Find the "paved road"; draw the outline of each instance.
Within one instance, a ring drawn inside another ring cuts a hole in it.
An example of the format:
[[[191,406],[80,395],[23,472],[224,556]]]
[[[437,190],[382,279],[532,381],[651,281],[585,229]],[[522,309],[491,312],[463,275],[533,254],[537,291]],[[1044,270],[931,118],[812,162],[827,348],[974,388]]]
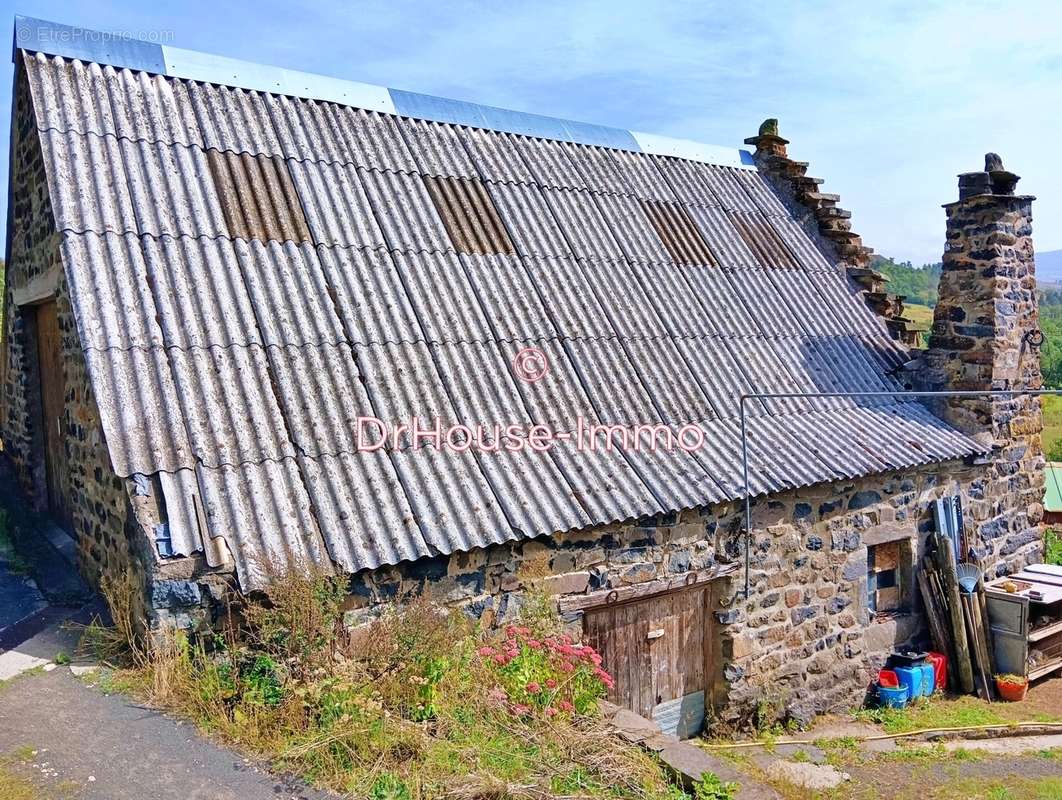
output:
[[[335,796],[307,789],[295,780],[278,779],[259,765],[202,737],[192,726],[143,708],[121,695],[108,695],[83,683],[64,665],[47,672],[39,670],[21,675],[0,688],[0,754],[15,758],[15,771],[45,789],[62,785],[66,794],[81,800],[257,800],[261,798],[323,800]],[[46,631],[28,644],[25,655],[36,656],[55,645],[54,631]],[[38,751],[32,759],[20,762],[17,756],[27,754],[32,749]]]

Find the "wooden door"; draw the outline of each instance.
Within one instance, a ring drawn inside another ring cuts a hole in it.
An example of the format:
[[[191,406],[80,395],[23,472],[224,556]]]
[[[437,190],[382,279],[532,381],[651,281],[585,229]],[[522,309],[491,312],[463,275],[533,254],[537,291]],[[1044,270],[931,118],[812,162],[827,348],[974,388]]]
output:
[[[696,734],[703,724],[708,670],[708,641],[706,607],[708,587],[701,586],[643,599],[585,611],[584,628],[587,641],[601,653],[604,667],[614,676],[615,685],[608,697],[613,702],[659,722],[664,730],[684,738]]]
[[[66,478],[67,474],[64,435],[62,420],[65,404],[65,387],[63,378],[59,330],[56,305],[53,300],[36,307],[37,350],[40,382],[41,406],[48,507],[65,524],[70,523],[66,500]]]

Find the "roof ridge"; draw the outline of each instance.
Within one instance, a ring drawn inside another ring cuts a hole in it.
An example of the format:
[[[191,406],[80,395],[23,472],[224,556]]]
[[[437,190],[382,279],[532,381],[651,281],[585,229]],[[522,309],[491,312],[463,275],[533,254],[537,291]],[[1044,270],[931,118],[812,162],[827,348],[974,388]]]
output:
[[[678,158],[723,166],[756,169],[752,156],[747,150],[524,112],[434,96],[208,54],[121,35],[17,15],[14,20],[13,59],[20,49],[171,77],[327,102],[398,116],[461,125],[540,138]]]

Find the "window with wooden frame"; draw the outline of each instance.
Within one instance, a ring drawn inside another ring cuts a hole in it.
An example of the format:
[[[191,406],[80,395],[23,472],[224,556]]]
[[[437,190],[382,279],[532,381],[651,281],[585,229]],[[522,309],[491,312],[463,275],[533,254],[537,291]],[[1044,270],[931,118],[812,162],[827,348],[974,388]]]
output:
[[[867,551],[867,581],[868,607],[871,612],[879,616],[908,611],[911,606],[912,570],[913,558],[912,541],[904,539],[896,540],[868,546]]]

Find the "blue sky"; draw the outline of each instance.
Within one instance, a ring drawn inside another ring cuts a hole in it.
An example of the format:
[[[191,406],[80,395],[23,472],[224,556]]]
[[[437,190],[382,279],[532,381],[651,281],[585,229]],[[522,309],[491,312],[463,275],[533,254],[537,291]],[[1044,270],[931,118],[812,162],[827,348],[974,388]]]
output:
[[[853,227],[877,252],[920,263],[941,258],[944,220],[940,204],[957,198],[956,173],[981,168],[986,150],[1000,152],[1007,167],[1023,176],[1019,189],[1036,195],[1034,230],[1038,250],[1062,249],[1062,164],[1055,147],[1062,122],[1062,4],[1041,0],[1020,3],[750,3],[609,1],[573,0],[537,3],[411,1],[294,3],[268,0],[147,5],[144,1],[42,2],[4,0],[3,37],[9,36],[14,12],[97,29],[150,33],[163,43],[437,95],[725,145],[739,145],[768,116],[778,117],[792,157],[812,162],[809,170],[853,212]],[[0,107],[10,108],[11,64],[0,78]]]

